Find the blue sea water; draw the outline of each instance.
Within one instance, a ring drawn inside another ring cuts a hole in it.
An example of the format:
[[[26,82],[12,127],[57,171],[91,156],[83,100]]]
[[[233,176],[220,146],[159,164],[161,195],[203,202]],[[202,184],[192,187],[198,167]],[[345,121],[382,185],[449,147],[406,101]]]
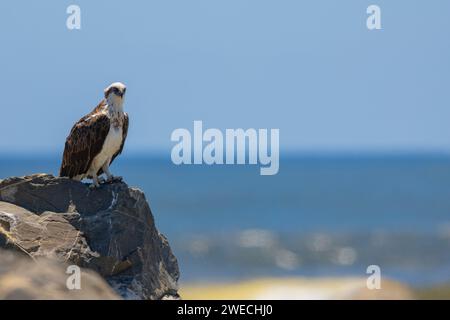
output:
[[[281,159],[279,173],[274,176],[260,176],[258,166],[208,166],[204,165],[176,166],[167,158],[160,156],[122,156],[112,167],[113,173],[123,176],[126,182],[145,191],[160,231],[168,237],[180,264],[182,281],[228,280],[264,276],[285,276],[292,275],[315,276],[350,275],[365,276],[367,266],[375,264],[380,266],[383,274],[415,285],[431,284],[450,281],[450,156],[427,154],[381,155],[295,155]],[[59,156],[46,157],[0,157],[0,178],[42,172],[58,174]]]

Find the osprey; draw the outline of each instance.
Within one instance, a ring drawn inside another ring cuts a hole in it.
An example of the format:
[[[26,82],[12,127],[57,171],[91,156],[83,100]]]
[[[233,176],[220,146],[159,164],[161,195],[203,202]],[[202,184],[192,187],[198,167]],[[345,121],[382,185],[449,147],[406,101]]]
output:
[[[112,84],[104,90],[104,98],[93,111],[82,118],[75,124],[66,140],[65,147],[60,172],[60,177],[68,177],[75,180],[80,181],[85,178],[89,178],[93,180],[91,187],[99,187],[99,183],[104,182],[104,178],[98,177],[104,172],[107,177],[106,182],[121,181],[122,177],[114,177],[109,170],[110,165],[118,155],[122,152],[127,135],[129,122],[128,115],[123,110],[124,97],[126,90],[126,86],[119,82]]]

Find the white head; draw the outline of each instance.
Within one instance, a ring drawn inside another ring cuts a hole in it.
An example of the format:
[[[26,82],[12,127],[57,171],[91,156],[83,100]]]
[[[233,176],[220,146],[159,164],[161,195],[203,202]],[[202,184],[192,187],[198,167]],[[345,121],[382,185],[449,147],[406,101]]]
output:
[[[108,105],[114,105],[112,106],[122,107],[124,98],[126,91],[126,87],[123,83],[119,82],[114,82],[116,83],[113,83],[104,90],[105,99],[106,99]]]

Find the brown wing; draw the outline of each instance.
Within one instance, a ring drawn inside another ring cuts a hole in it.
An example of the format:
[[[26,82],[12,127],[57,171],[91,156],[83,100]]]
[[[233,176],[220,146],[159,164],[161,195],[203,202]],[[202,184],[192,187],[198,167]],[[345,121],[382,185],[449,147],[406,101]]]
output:
[[[127,113],[124,113],[124,117],[123,130],[123,139],[119,150],[113,156],[110,163],[111,164],[118,155],[121,154],[124,147],[125,141],[127,137],[129,122],[129,118]]]
[[[66,140],[62,163],[60,170],[60,176],[73,178],[78,175],[87,173],[88,170],[94,158],[101,150],[110,128],[110,121],[106,114],[100,113],[98,111],[99,105],[92,113],[84,117],[75,124]]]

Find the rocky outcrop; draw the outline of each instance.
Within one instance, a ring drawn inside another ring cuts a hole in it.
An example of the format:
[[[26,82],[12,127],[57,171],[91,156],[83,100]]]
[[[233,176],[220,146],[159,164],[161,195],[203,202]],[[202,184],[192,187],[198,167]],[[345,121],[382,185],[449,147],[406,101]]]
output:
[[[50,257],[67,264],[74,264],[98,272],[122,297],[130,299],[157,299],[177,297],[177,284],[179,273],[177,261],[170,248],[167,239],[156,229],[152,213],[143,193],[139,189],[130,188],[124,183],[105,184],[98,189],[90,190],[88,185],[65,178],[56,178],[50,175],[41,174],[17,178],[12,178],[0,181],[0,247],[16,250],[31,260],[41,257]]]

